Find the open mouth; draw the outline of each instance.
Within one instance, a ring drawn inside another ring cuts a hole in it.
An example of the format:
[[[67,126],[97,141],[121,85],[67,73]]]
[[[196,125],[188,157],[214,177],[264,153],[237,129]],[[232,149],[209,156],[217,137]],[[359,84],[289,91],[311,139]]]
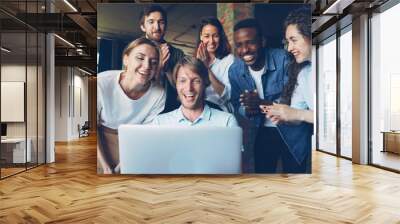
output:
[[[250,62],[254,61],[255,57],[254,55],[245,55],[244,54],[243,59],[245,62]]]
[[[184,98],[188,101],[194,101],[195,99],[195,94],[193,93],[186,93],[188,94],[183,94]]]

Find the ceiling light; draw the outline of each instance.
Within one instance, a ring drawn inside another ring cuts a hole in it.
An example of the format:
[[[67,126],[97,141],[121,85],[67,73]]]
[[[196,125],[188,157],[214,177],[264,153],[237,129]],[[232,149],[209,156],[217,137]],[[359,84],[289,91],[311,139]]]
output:
[[[342,14],[344,9],[353,3],[356,0],[337,0],[325,10],[324,11],[322,14],[326,15],[327,14]]]
[[[79,70],[84,73],[91,76],[92,74],[87,71],[82,69],[78,67],[78,71]]]
[[[12,51],[4,47],[1,47],[1,51],[3,51],[7,53],[10,53]]]
[[[53,35],[65,43],[73,48],[75,48],[75,45],[74,45],[65,39],[60,36],[56,34]]]
[[[74,12],[78,12],[78,10],[69,2],[67,1],[69,0],[64,0],[64,1]]]

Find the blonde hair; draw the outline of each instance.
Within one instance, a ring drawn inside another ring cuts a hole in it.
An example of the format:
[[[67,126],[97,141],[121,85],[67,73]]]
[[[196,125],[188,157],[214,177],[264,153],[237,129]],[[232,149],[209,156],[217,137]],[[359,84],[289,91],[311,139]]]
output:
[[[159,62],[156,69],[156,74],[154,78],[153,79],[157,82],[155,83],[160,84],[160,71],[162,56],[161,51],[158,45],[154,42],[144,37],[141,37],[129,43],[122,53],[122,62],[125,55],[127,56],[131,53],[133,49],[141,45],[146,44],[154,48],[155,49],[158,56],[158,60]],[[123,70],[125,70],[127,69],[125,65],[123,65]]]
[[[209,73],[207,68],[202,61],[192,56],[185,56],[179,60],[175,66],[173,72],[173,80],[176,86],[177,78],[177,74],[179,69],[184,66],[189,66],[191,70],[199,75],[202,80],[204,84],[205,88],[210,85]]]

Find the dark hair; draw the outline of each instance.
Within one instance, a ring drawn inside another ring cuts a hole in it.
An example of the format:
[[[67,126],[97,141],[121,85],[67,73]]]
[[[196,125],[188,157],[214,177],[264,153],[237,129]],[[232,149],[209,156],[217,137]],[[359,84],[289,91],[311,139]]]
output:
[[[167,14],[165,10],[159,5],[146,5],[141,12],[139,17],[140,25],[143,25],[145,21],[144,22],[145,16],[147,16],[154,12],[160,12],[164,20],[166,26],[167,24]]]
[[[286,30],[289,25],[296,25],[297,29],[299,30],[300,34],[309,39],[311,39],[311,13],[310,8],[306,7],[302,7],[293,11],[289,14],[285,20],[284,25],[284,29]]]
[[[240,29],[245,28],[253,28],[257,31],[257,35],[260,40],[262,40],[263,36],[262,29],[261,27],[255,18],[250,18],[242,20],[235,24],[234,28],[234,32],[235,32]]]
[[[231,53],[231,47],[222,25],[218,19],[214,17],[206,17],[201,19],[200,24],[197,43],[196,47],[197,46],[198,47],[201,41],[200,36],[204,27],[207,25],[211,25],[217,28],[219,37],[220,36],[218,49],[216,51],[216,57],[220,59],[225,57],[226,56]]]
[[[208,69],[201,60],[200,60],[195,57],[186,55],[179,60],[175,66],[172,75],[173,73],[173,80],[176,86],[177,76],[177,74],[180,67],[187,66],[189,66],[191,70],[200,76],[203,82],[205,87],[206,87],[211,84],[209,77]]]
[[[290,13],[285,20],[284,25],[285,31],[289,25],[296,25],[297,29],[298,29],[300,34],[306,39],[311,40],[312,39],[311,34],[311,13],[310,8],[303,7],[295,10]],[[289,78],[283,90],[281,98],[281,103],[289,105],[291,104],[291,98],[295,89],[297,85],[297,79],[300,72],[305,66],[311,63],[307,61],[301,63],[297,63],[293,58],[288,65],[288,76]]]

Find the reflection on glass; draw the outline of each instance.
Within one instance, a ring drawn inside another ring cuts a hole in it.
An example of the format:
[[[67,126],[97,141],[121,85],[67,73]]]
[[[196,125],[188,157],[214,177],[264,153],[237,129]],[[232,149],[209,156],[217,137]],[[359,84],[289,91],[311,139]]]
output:
[[[38,59],[38,53],[37,44],[38,38],[36,32],[28,32],[27,35],[27,51],[28,55],[27,68],[27,100],[26,98],[27,104],[27,142],[31,152],[29,161],[27,164],[28,168],[33,167],[37,165],[37,153],[38,149],[37,138],[37,108],[38,104],[37,99],[37,90],[38,92],[37,83],[37,77],[38,69],[37,65]]]
[[[2,136],[2,141],[0,147],[0,177],[3,178],[45,162],[45,68],[45,35],[39,31],[16,20],[0,12],[0,17],[6,21],[1,28],[1,47],[7,50],[1,50],[1,94],[2,96],[0,109],[2,116],[1,120],[2,124],[6,129],[7,133]],[[16,10],[21,14],[25,12],[32,13],[44,13],[46,0],[38,1],[0,1],[0,7],[5,7]],[[30,13],[28,20],[39,18]]]
[[[399,103],[400,89],[400,70],[398,56],[400,49],[400,45],[394,43],[398,43],[399,30],[392,27],[397,27],[400,20],[400,4],[399,4],[380,14],[375,15],[371,20],[372,30],[372,71],[372,78],[371,82],[372,94],[371,106],[372,124],[372,163],[393,169],[400,170],[400,155],[389,151],[388,146],[394,144],[394,149],[400,149],[400,141],[393,141],[400,138],[400,133],[393,132],[392,141],[385,142],[384,137],[382,132],[388,132],[395,131],[400,129],[400,107]]]
[[[321,45],[318,49],[319,61],[318,76],[318,86],[319,84],[318,93],[318,106],[319,104],[318,112],[319,120],[318,124],[319,128],[318,145],[320,150],[326,151],[332,153],[336,153],[336,42],[335,38],[332,40],[325,44]]]
[[[340,38],[340,96],[340,119],[341,121],[340,125],[341,129],[341,145],[340,149],[341,151],[341,155],[350,158],[352,157],[352,34],[351,30],[342,35]]]
[[[45,164],[45,80],[45,56],[46,58],[45,49],[45,35],[39,32],[38,39],[39,37],[38,44],[38,76],[37,80],[38,82],[38,137],[37,135],[38,143],[38,164]]]
[[[7,132],[6,139],[1,139],[2,177],[8,176],[25,170],[25,162],[30,160],[30,156],[29,145],[26,144],[26,123],[24,115],[25,106],[26,72],[26,33],[2,33],[1,38],[1,42],[2,46],[6,46],[10,51],[9,52],[1,51],[2,56],[1,67],[1,89],[2,103],[0,108],[2,114],[1,121],[7,125]]]

